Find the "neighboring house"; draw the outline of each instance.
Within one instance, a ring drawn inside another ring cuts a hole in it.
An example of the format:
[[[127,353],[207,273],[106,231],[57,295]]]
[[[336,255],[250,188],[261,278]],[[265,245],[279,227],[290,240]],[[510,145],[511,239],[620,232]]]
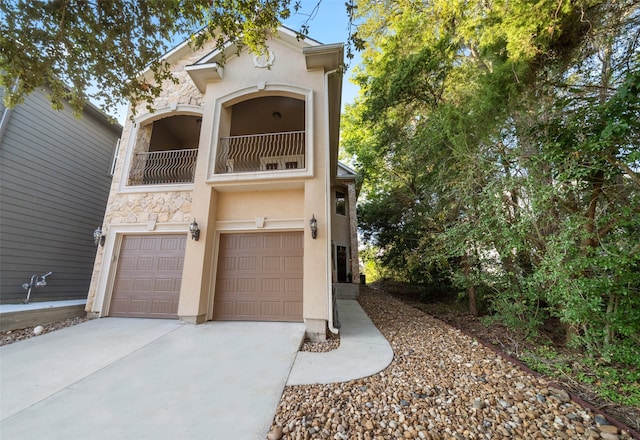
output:
[[[23,302],[28,292],[21,285],[29,282],[32,276],[53,272],[46,280],[46,286],[32,289],[30,301],[77,299],[85,298],[89,288],[95,256],[92,233],[102,221],[111,183],[111,171],[116,145],[123,127],[112,123],[95,107],[87,105],[81,119],[76,119],[68,106],[60,111],[53,110],[44,89],[36,90],[14,109],[7,109],[2,104],[3,91],[0,87],[0,302],[7,303]]]
[[[355,174],[338,163],[343,54],[343,44],[324,45],[309,39],[299,41],[293,31],[283,28],[268,41],[269,53],[261,57],[229,46],[224,55],[210,45],[194,52],[186,42],[165,55],[179,83],[166,82],[152,112],[140,105],[133,122],[126,122],[104,222],[105,244],[98,252],[87,308],[90,316],[177,318],[194,324],[212,320],[305,321],[308,336],[321,340],[332,327],[332,281],[358,281],[355,205]],[[311,233],[311,219],[317,220],[317,235]],[[199,233],[189,233],[196,221]],[[219,64],[226,54],[224,67]]]

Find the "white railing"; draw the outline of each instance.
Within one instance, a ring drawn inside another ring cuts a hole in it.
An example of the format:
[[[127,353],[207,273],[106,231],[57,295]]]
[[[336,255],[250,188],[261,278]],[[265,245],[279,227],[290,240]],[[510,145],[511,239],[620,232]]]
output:
[[[162,184],[185,183],[193,183],[198,151],[197,149],[184,149],[182,150],[173,150],[153,152],[145,152],[136,154],[132,162],[131,168],[128,185],[147,185]]]
[[[300,131],[275,133],[241,136],[224,137],[220,139],[215,165],[215,174],[301,169],[305,169],[305,131]]]

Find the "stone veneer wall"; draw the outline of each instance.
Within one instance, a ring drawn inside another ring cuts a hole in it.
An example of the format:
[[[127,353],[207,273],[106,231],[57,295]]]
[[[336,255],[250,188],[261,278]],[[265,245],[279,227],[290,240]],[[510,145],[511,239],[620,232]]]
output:
[[[105,216],[104,225],[107,229],[111,226],[116,225],[152,224],[157,223],[187,223],[191,221],[191,214],[192,202],[191,191],[175,191],[173,192],[145,193],[135,193],[119,194],[111,198]],[[92,280],[87,300],[86,310],[91,312],[97,291],[97,282],[103,267],[104,247],[98,247],[93,271]],[[108,271],[108,265],[103,268]],[[185,236],[187,231],[185,227]]]
[[[124,165],[129,138],[134,132],[137,137],[134,147],[136,152],[147,151],[151,134],[151,125],[134,130],[134,123],[131,118],[131,109],[130,107],[122,136],[108,202],[102,227],[108,229],[111,225],[161,223],[191,222],[191,191],[147,192],[141,187],[141,192],[129,193],[119,193],[121,179],[127,180],[128,176],[123,175]],[[174,64],[171,70],[178,83],[166,80],[160,95],[155,101],[154,108],[160,110],[180,104],[201,106],[203,102],[203,95],[197,88],[185,70],[185,66],[193,64],[213,49],[214,43],[208,43],[201,49],[188,55]],[[97,291],[97,286],[101,270],[110,270],[106,262],[103,268],[104,247],[98,247],[87,302],[86,310],[91,312]],[[150,113],[144,104],[139,104],[136,108],[136,120]]]
[[[157,222],[182,222],[189,221],[191,210],[191,191],[177,191],[173,192],[147,193],[135,193],[121,194],[112,200],[105,216],[105,224],[109,225],[118,224],[146,223],[154,221]]]

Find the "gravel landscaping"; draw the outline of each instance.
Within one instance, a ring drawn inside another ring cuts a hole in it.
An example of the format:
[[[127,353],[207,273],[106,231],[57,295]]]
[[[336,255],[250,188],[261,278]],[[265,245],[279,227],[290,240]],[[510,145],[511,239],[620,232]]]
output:
[[[573,402],[565,391],[552,387],[542,378],[533,376],[460,331],[380,291],[364,289],[358,301],[394,349],[394,360],[384,371],[370,377],[338,384],[286,387],[277,410],[268,439],[456,439],[631,439],[630,434],[611,423],[603,416]]]
[[[79,324],[88,320],[84,317],[76,317],[52,323],[48,323],[39,327],[42,327],[41,331],[34,330],[39,326],[21,329],[5,331],[0,334],[0,346],[6,345],[55,331],[64,328]]]

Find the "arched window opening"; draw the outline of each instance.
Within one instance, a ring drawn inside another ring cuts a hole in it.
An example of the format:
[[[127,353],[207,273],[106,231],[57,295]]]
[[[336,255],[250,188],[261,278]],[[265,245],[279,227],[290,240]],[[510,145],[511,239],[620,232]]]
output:
[[[136,147],[129,176],[129,185],[147,185],[193,183],[202,121],[201,116],[185,115],[178,115],[159,119],[140,128],[138,135]]]
[[[221,137],[217,152],[215,170],[216,174],[304,169],[306,165],[306,134],[305,130],[306,122],[305,100],[286,96],[264,96],[246,100],[225,108],[226,115],[229,119],[228,136]]]

